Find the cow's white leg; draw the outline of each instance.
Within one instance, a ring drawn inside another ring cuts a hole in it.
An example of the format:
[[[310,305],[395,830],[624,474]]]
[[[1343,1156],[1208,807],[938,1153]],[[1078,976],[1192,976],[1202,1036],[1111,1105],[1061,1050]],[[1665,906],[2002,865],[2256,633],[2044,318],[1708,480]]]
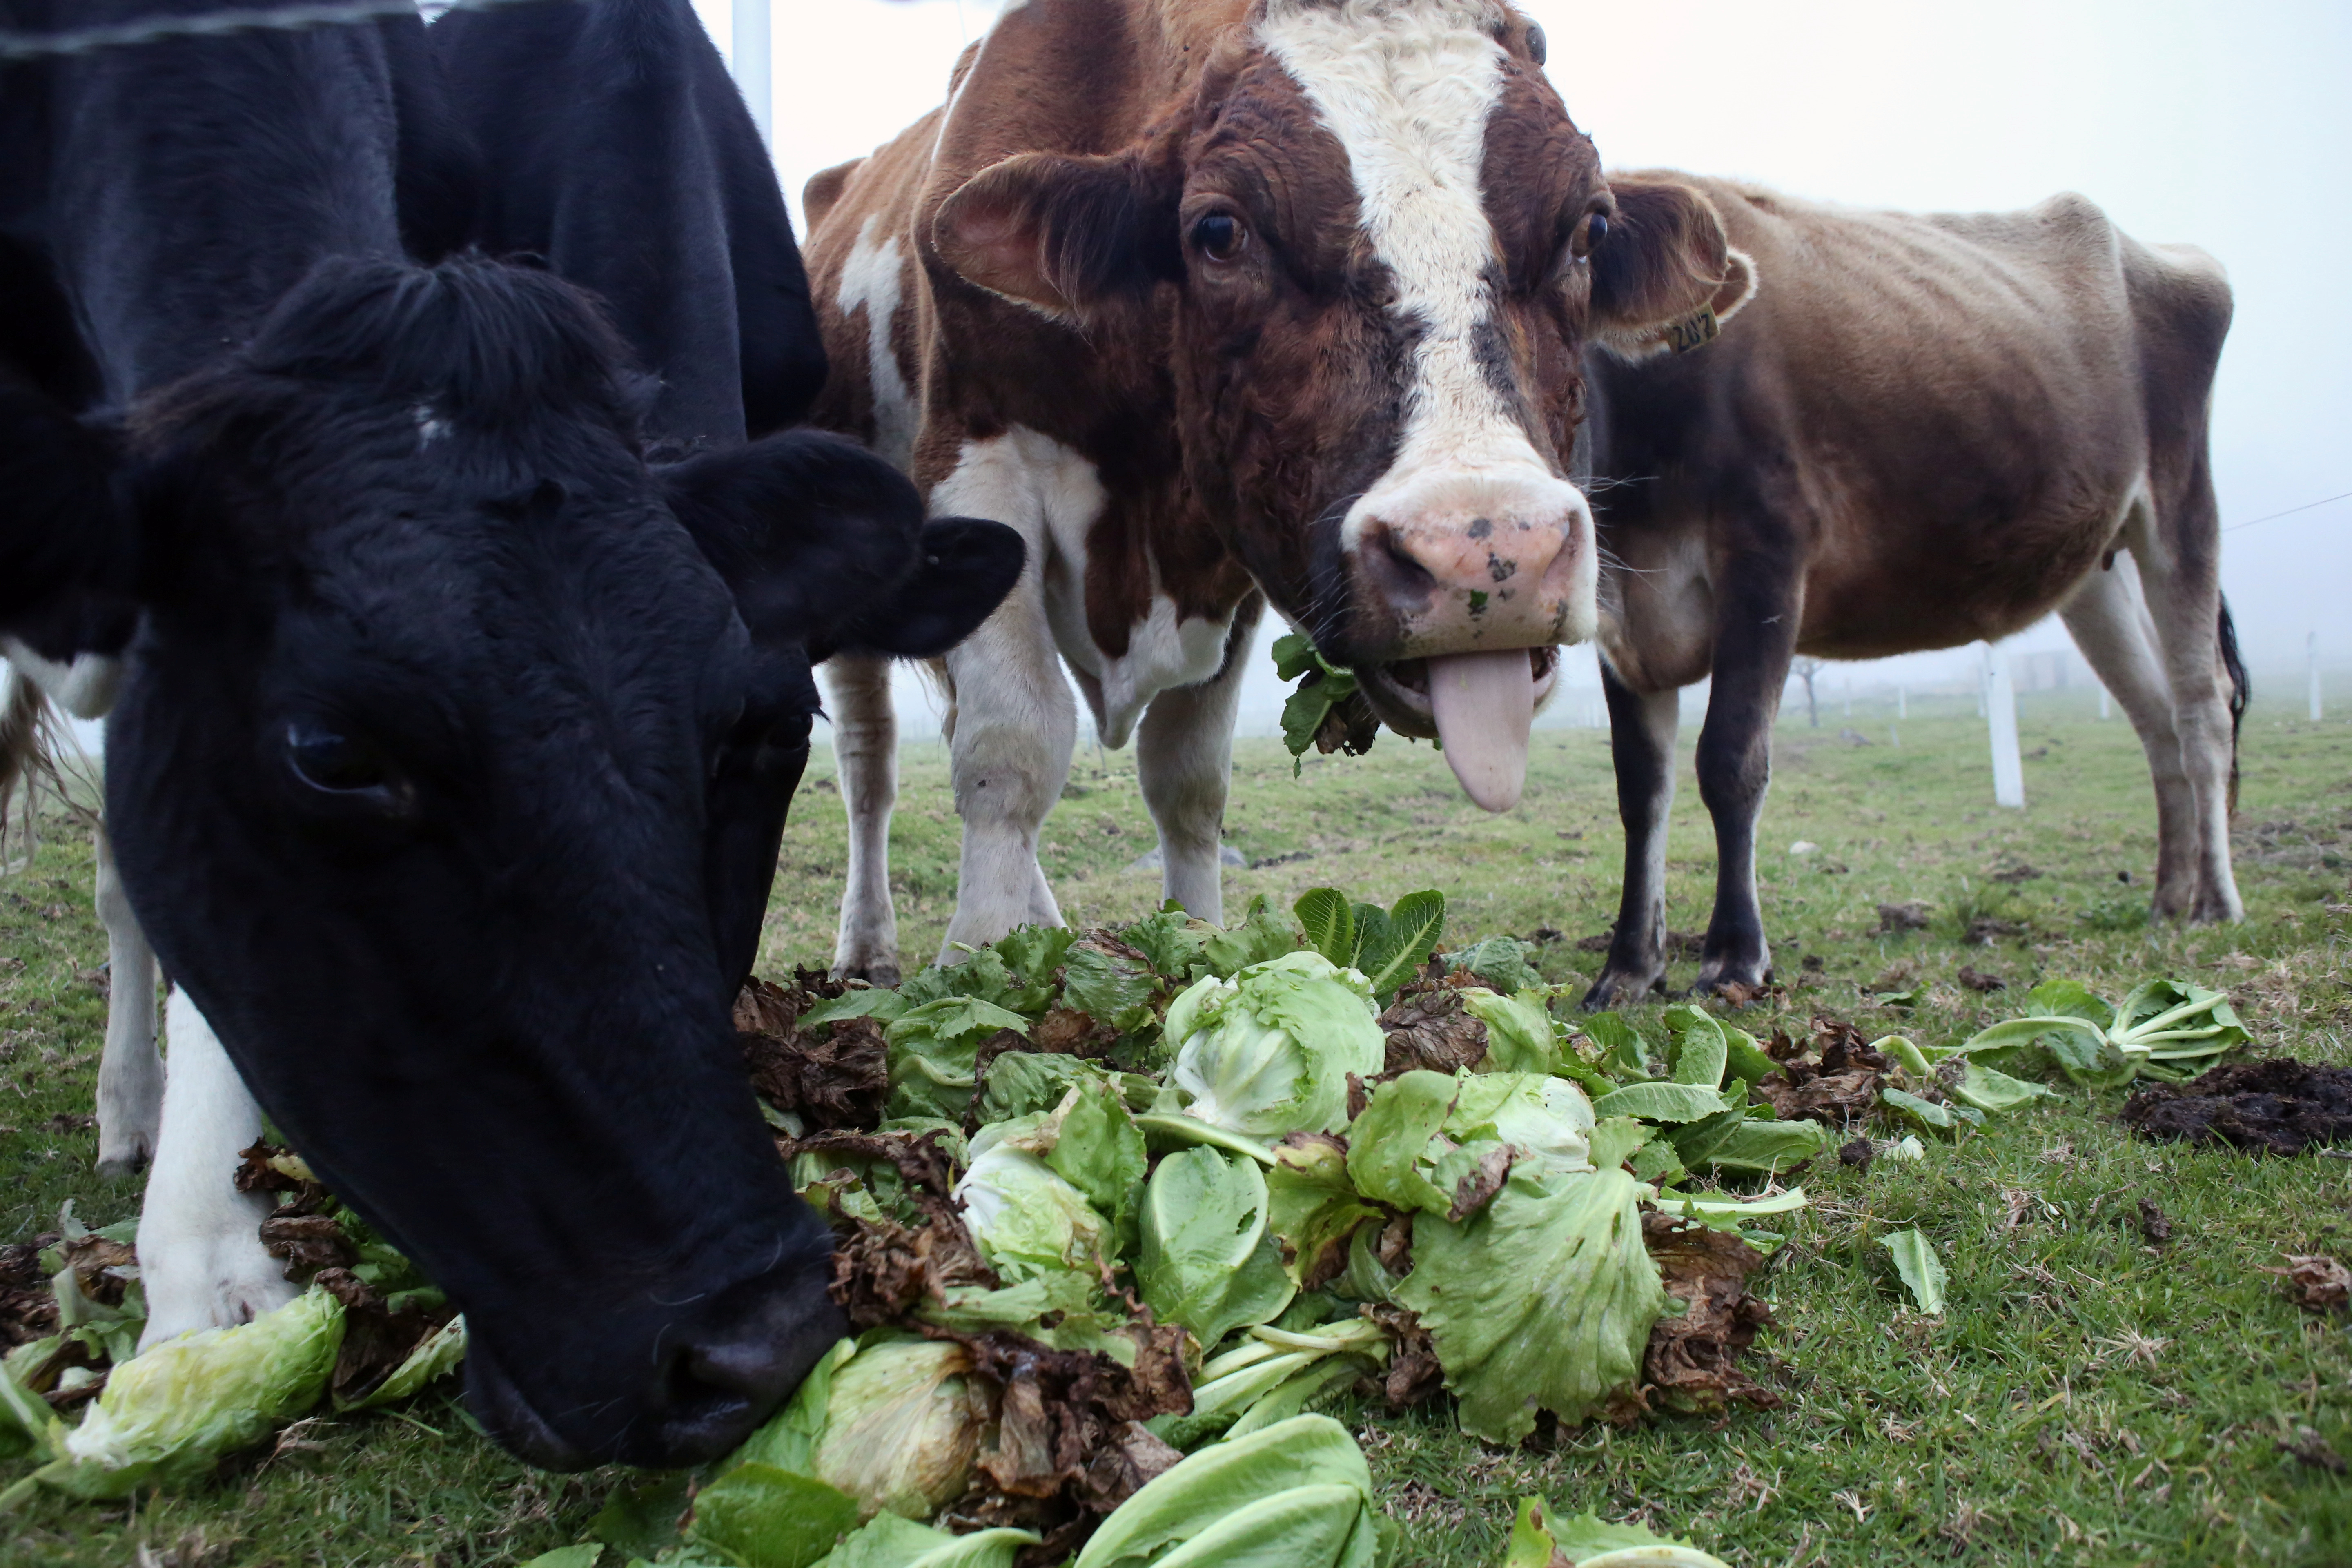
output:
[[[121,885],[109,836],[102,826],[95,833],[97,857],[96,909],[109,937],[109,1015],[98,1083],[99,1173],[110,1176],[129,1175],[146,1164],[155,1152],[164,1090],[164,1069],[155,1039],[155,962]]]
[[[191,1329],[235,1325],[291,1300],[299,1291],[260,1244],[257,1226],[275,1205],[268,1194],[241,1193],[233,1186],[241,1151],[262,1136],[264,1117],[212,1029],[184,991],[174,991],[166,1010],[170,1072],[154,1163],[142,1212],[137,1248],[149,1316],[141,1342],[142,1349]]]
[[[2179,738],[2180,766],[2188,781],[2195,820],[2196,884],[2186,912],[2193,921],[2238,921],[2244,915],[2231,861],[2229,835],[2235,735],[2229,703],[2230,678],[2221,662],[2219,633],[2218,526],[2209,483],[2192,485],[2179,515],[2158,521],[2148,506],[2137,509],[2129,542],[2170,692],[2173,726]]]
[[[992,518],[1020,531],[1029,551],[1022,575],[1003,604],[975,633],[945,657],[956,704],[950,752],[956,807],[963,824],[957,904],[940,957],[944,963],[961,956],[956,944],[982,945],[1024,924],[1060,924],[1060,910],[1037,860],[1038,832],[1065,786],[1076,737],[1076,706],[1046,616],[1044,585],[1050,509],[1099,505],[1100,486],[1083,461],[1032,431],[967,443],[957,468],[932,491],[932,513]]]
[[[888,873],[888,832],[897,793],[897,733],[889,660],[844,655],[829,660],[823,668],[848,834],[847,879],[840,912],[833,972],[836,977],[865,979],[882,985],[897,985],[900,976],[897,926]]]
[[[1164,690],[1151,700],[1138,731],[1138,768],[1141,790],[1158,829],[1163,872],[1163,898],[1177,900],[1190,915],[1222,924],[1222,828],[1230,780],[1233,737],[1240,691],[1261,603],[1254,595],[1237,613],[1227,638],[1225,662],[1218,673],[1204,682]]]
[[[2196,897],[2198,826],[2195,803],[2182,763],[2182,744],[2174,726],[2171,692],[2161,664],[2156,632],[2142,605],[2137,570],[2130,556],[2119,553],[2108,568],[2090,574],[2062,610],[2062,616],[2081,653],[2131,721],[2147,756],[2158,808],[2158,847],[2154,907],[2161,916],[2185,913]]]

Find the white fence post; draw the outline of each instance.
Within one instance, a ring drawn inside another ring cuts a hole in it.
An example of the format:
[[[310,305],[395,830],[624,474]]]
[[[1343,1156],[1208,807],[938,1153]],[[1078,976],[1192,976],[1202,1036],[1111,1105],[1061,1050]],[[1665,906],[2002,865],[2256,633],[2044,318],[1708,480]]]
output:
[[[1898,684],[1897,692],[1897,720],[1907,720],[1907,688]]]
[[[2021,749],[2017,726],[2015,694],[2007,650],[1984,643],[1983,675],[1984,707],[1989,722],[1996,805],[2021,809],[2024,805]]]
[[[2110,717],[2110,698],[2108,690],[2102,682],[2098,689],[2098,719],[2103,721],[2107,721]]]
[[[2316,632],[2308,633],[2306,640],[2308,677],[2308,715],[2311,722],[2316,723],[2322,721],[2323,711],[2320,670],[2316,647]]]
[[[772,147],[772,49],[769,0],[733,0],[731,68],[734,79],[751,115],[764,146]]]

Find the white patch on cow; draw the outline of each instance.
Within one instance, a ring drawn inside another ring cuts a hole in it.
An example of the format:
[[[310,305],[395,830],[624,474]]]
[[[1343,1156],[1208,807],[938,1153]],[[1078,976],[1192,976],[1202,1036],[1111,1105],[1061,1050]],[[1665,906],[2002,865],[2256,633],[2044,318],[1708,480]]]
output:
[[[174,992],[166,1010],[169,1081],[155,1157],[141,1215],[137,1250],[149,1315],[141,1338],[142,1350],[190,1330],[238,1324],[286,1302],[299,1291],[259,1243],[258,1226],[274,1205],[268,1194],[237,1192],[233,1183],[241,1151],[262,1136],[263,1116],[211,1027],[184,992]]]
[[[1394,281],[1394,311],[1418,323],[1406,426],[1391,475],[1432,466],[1546,466],[1480,370],[1475,338],[1494,310],[1487,276],[1498,261],[1493,228],[1484,210],[1480,180],[1488,120],[1502,99],[1504,50],[1489,31],[1496,8],[1465,0],[1350,0],[1345,4],[1273,4],[1261,27],[1261,40],[1299,84],[1349,158],[1365,237]]]
[[[874,451],[904,472],[909,468],[917,418],[915,402],[892,346],[892,324],[902,300],[903,254],[896,235],[875,239],[879,214],[866,216],[843,268],[835,304],[845,319],[863,305],[866,314],[868,379],[874,404]]]
[[[1506,646],[1589,637],[1594,574],[1587,503],[1573,485],[1557,476],[1482,370],[1477,344],[1496,309],[1490,279],[1500,260],[1480,189],[1488,121],[1504,97],[1506,53],[1493,35],[1503,13],[1480,0],[1270,0],[1257,37],[1298,84],[1348,157],[1364,236],[1394,283],[1394,311],[1418,328],[1409,373],[1404,426],[1391,464],[1342,520],[1342,546],[1354,551],[1376,521],[1416,536],[1415,556],[1470,605],[1453,605],[1427,628],[1435,652],[1454,651],[1493,630]],[[1492,595],[1495,614],[1487,620],[1490,584],[1475,581],[1496,547],[1466,531],[1483,518],[1528,538],[1510,546],[1511,567],[1531,566],[1536,576]],[[1559,546],[1581,541],[1571,583],[1549,583],[1535,595]],[[1535,609],[1556,597],[1561,610],[1554,621]]]
[[[1152,590],[1145,617],[1129,627],[1127,651],[1113,658],[1098,647],[1087,625],[1083,592],[1088,558],[1087,535],[1100,505],[1098,500],[1090,512],[1074,508],[1053,533],[1053,556],[1045,582],[1045,608],[1059,651],[1082,678],[1103,745],[1116,750],[1128,744],[1146,708],[1160,692],[1209,679],[1221,668],[1232,616],[1180,618],[1174,599],[1160,590],[1157,562],[1150,563]]]
[[[412,408],[411,415],[417,430],[420,447],[428,447],[447,437],[451,428],[449,422],[442,417],[430,404],[418,404]]]

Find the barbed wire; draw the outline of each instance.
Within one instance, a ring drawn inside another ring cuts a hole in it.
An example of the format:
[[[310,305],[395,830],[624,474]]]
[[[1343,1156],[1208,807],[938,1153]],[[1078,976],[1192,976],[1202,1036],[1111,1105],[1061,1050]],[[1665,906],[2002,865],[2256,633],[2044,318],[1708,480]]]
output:
[[[478,10],[526,2],[522,0],[459,0],[454,5],[419,5],[417,0],[314,0],[310,3],[229,8],[193,13],[158,14],[136,19],[56,32],[0,30],[0,64],[62,58],[178,38],[220,36],[256,31],[297,31],[362,22],[387,16],[424,12],[431,17],[456,9]]]

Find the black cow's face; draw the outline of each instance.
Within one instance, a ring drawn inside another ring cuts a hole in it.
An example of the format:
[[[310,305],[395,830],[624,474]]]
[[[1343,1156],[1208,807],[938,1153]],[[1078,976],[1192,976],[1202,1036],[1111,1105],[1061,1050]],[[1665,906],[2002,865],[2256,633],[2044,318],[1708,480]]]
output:
[[[116,477],[134,495],[145,620],[109,740],[109,812],[127,885],[167,969],[206,1015],[272,1118],[334,1189],[427,1271],[468,1315],[470,1397],[491,1432],[539,1464],[687,1464],[725,1451],[791,1389],[842,1328],[826,1294],[828,1235],[792,1193],[746,1085],[729,1007],[753,955],[786,803],[805,761],[816,700],[809,664],[839,645],[920,652],[956,639],[992,608],[1020,568],[1018,540],[990,524],[920,523],[913,491],[866,454],[819,437],[784,437],[659,472],[643,463],[613,409],[528,336],[585,314],[551,280],[475,265],[424,273],[371,268],[289,301],[241,366],[175,393],[142,433],[143,461]],[[313,353],[307,331],[371,307],[467,337],[472,354],[515,353],[505,398],[462,384],[424,395],[371,353]]]

